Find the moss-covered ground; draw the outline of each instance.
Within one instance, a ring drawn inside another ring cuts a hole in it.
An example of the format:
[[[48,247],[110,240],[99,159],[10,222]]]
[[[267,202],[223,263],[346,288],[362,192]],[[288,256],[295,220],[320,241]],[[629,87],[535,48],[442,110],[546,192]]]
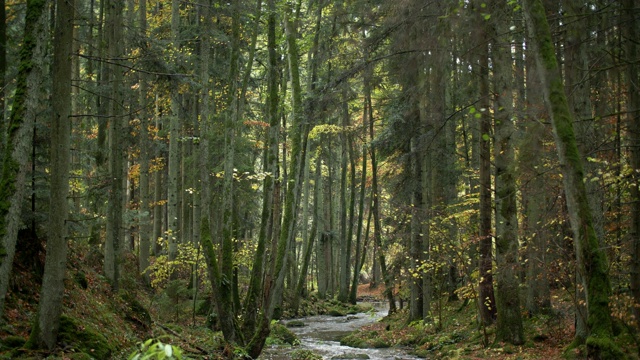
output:
[[[125,359],[136,349],[139,343],[151,338],[180,347],[190,359],[212,359],[221,358],[225,349],[221,333],[211,326],[213,318],[210,314],[211,301],[205,285],[201,287],[197,300],[193,301],[193,290],[184,282],[172,282],[163,290],[155,290],[144,284],[136,274],[136,262],[133,257],[125,259],[120,291],[114,292],[102,274],[99,258],[90,249],[76,246],[71,251],[66,283],[62,324],[57,348],[52,351],[29,351],[22,348],[36,314],[40,277],[32,267],[17,265],[13,274],[5,311],[4,323],[0,325],[0,359],[54,359],[58,360]],[[406,308],[343,338],[342,343],[357,348],[401,347],[411,354],[430,359],[586,359],[586,346],[579,346],[569,351],[566,350],[573,339],[574,328],[571,296],[565,291],[555,290],[552,310],[545,315],[525,316],[526,344],[518,346],[495,342],[495,328],[491,326],[485,329],[478,325],[476,308],[473,301],[434,301],[432,311],[433,321],[408,323]],[[313,294],[300,303],[297,316],[323,315],[341,316],[367,311],[367,307],[341,304],[335,300],[321,301]],[[274,321],[271,336],[266,343],[282,346],[293,346],[292,357],[299,359],[317,359],[317,354],[294,347],[299,342],[288,329]],[[619,321],[614,323],[617,337],[615,341],[629,359],[638,359],[638,336]],[[366,300],[382,299],[381,289],[372,290],[366,285],[361,285],[358,292],[360,297]],[[281,316],[290,319],[297,315],[285,309]]]
[[[526,340],[525,344],[518,346],[495,341],[495,324],[483,329],[479,324],[475,302],[467,301],[435,302],[432,309],[433,321],[425,323],[421,322],[408,323],[408,308],[402,309],[343,338],[340,344],[360,348],[399,347],[416,356],[429,359],[581,359],[587,359],[586,347],[582,346],[572,350],[567,350],[573,339],[574,331],[574,323],[573,308],[570,296],[564,290],[556,290],[554,297],[554,307],[545,314],[530,317],[523,313]],[[616,342],[623,349],[628,359],[638,359],[638,348],[634,334],[627,329],[619,329]]]
[[[136,259],[131,257],[124,260],[124,269],[119,291],[114,292],[102,273],[98,254],[87,247],[76,245],[70,249],[69,262],[65,283],[64,308],[57,348],[52,351],[32,351],[23,349],[36,314],[41,277],[31,266],[15,265],[5,309],[5,321],[0,326],[0,359],[49,359],[53,360],[126,359],[144,341],[151,338],[158,339],[165,343],[179,346],[190,359],[210,359],[221,358],[225,350],[221,332],[212,329],[210,311],[211,297],[206,290],[206,285],[201,287],[195,304],[188,283],[178,281],[171,283],[162,290],[155,290],[144,284],[141,277],[137,276]],[[340,304],[336,301],[319,301],[315,296],[301,302],[298,316],[325,314],[343,315],[366,310],[360,307]],[[292,332],[274,320],[271,334],[266,343],[293,346],[299,342]],[[315,358],[303,351],[296,353],[298,358]],[[282,317],[290,318],[295,315],[285,310]],[[43,255],[39,262],[45,261]]]

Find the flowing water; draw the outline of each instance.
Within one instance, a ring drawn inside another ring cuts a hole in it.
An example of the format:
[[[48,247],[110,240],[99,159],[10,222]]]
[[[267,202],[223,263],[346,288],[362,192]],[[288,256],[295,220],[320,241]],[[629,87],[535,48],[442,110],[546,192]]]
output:
[[[313,316],[297,319],[303,322],[306,326],[289,328],[300,338],[301,344],[293,348],[289,347],[274,346],[266,348],[259,359],[266,360],[289,360],[291,352],[297,349],[304,349],[311,350],[318,354],[322,355],[325,360],[335,358],[361,358],[365,355],[374,360],[408,360],[417,358],[408,354],[401,349],[388,348],[384,349],[358,349],[340,345],[339,339],[361,327],[375,322],[386,315],[388,311],[385,303],[374,304],[376,311],[368,313],[337,317],[327,315]]]

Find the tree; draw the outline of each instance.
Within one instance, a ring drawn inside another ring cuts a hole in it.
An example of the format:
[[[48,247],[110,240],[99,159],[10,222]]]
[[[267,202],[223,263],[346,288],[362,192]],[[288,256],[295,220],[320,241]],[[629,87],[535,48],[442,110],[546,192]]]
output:
[[[574,133],[571,114],[564,91],[562,79],[560,75],[545,10],[540,0],[526,0],[524,6],[528,32],[535,49],[535,54],[546,107],[552,117],[554,136],[563,175],[563,181],[576,250],[576,265],[584,280],[587,297],[587,324],[589,328],[589,335],[586,341],[589,357],[598,358],[620,358],[624,356],[613,342],[612,322],[609,307],[609,297],[611,293],[610,281],[604,252],[599,248],[599,242],[594,229],[584,181],[583,165],[578,150]]]
[[[51,190],[50,195],[48,237],[44,274],[41,290],[37,317],[30,334],[29,345],[35,348],[42,348],[53,349],[56,345],[65,286],[64,281],[67,263],[67,226],[69,182],[70,143],[71,121],[71,85],[72,71],[70,58],[72,54],[75,1],[71,0],[57,0],[56,5],[52,75],[53,81],[52,91],[56,95],[52,105],[51,137],[52,141],[51,152]]]
[[[626,37],[626,53],[627,59],[626,72],[628,88],[628,106],[629,130],[634,141],[631,147],[631,164],[637,175],[637,169],[640,169],[640,144],[639,140],[640,134],[640,87],[637,67],[632,64],[638,58],[637,46],[634,40],[637,35],[637,24],[633,1],[627,0],[623,3],[623,11],[625,15],[626,25],[624,28]],[[634,312],[636,324],[640,329],[640,189],[636,186],[631,186],[631,196],[633,201],[631,219],[632,219],[631,230],[633,238],[632,246],[631,279],[630,283],[632,293],[635,303]]]
[[[0,248],[0,315],[4,310],[4,303],[8,288],[15,252],[15,248],[21,219],[19,214],[25,194],[25,184],[31,135],[36,116],[40,95],[37,90],[41,88],[44,77],[44,69],[45,43],[48,37],[47,16],[48,0],[33,0],[27,2],[23,43],[19,53],[20,59],[20,65],[16,81],[16,88],[11,112],[7,126],[6,144],[3,149],[2,160],[2,176],[0,180],[0,235],[1,239]]]
[[[112,93],[109,97],[109,106],[104,109],[108,111],[109,123],[109,170],[110,178],[109,185],[110,191],[108,196],[107,213],[104,266],[105,275],[115,291],[119,288],[121,252],[124,241],[121,230],[123,222],[122,218],[124,206],[123,187],[123,133],[123,96],[122,92],[123,80],[123,69],[116,63],[111,63],[105,74],[109,79],[112,87]],[[122,31],[124,0],[116,0],[109,3],[106,13],[106,31],[109,58],[116,59],[123,54],[123,35]]]
[[[518,345],[524,343],[524,333],[520,307],[518,250],[518,229],[517,218],[515,162],[514,147],[516,132],[514,124],[513,99],[513,85],[511,47],[509,36],[509,12],[512,12],[504,2],[498,1],[492,5],[493,12],[492,16],[493,24],[489,23],[492,49],[494,88],[494,104],[493,108],[495,135],[494,143],[495,169],[496,248],[497,278],[496,300],[497,312],[497,336],[499,340]]]
[[[480,137],[474,140],[479,142],[479,154],[480,158],[479,179],[480,194],[479,211],[479,274],[480,278],[479,291],[479,302],[481,318],[485,325],[491,324],[495,321],[497,312],[493,284],[492,248],[493,244],[492,230],[491,179],[490,165],[491,159],[491,119],[488,111],[490,102],[489,75],[489,39],[483,17],[478,13],[475,17],[480,22],[480,29],[478,33],[480,51],[478,55],[477,70],[478,75],[480,115]]]

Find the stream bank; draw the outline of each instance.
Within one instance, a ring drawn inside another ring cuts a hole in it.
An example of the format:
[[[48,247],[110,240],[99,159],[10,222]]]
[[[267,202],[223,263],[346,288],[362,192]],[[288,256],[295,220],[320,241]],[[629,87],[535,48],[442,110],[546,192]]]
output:
[[[385,347],[381,348],[357,348],[341,345],[340,340],[354,331],[358,330],[364,326],[375,324],[388,313],[388,307],[386,303],[373,303],[372,311],[343,316],[319,315],[305,317],[283,321],[284,325],[297,335],[300,340],[300,344],[294,347],[277,345],[266,347],[259,359],[266,360],[286,360],[297,358],[297,354],[307,354],[309,350],[325,359],[362,359],[385,360],[418,359],[408,354],[407,349]]]

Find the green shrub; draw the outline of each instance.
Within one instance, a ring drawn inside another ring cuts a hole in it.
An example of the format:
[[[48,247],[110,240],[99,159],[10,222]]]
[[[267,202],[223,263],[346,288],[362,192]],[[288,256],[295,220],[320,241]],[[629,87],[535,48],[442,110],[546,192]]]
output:
[[[188,359],[187,357],[182,355],[182,351],[179,347],[168,344],[165,344],[158,340],[154,339],[150,339],[139,345],[139,349],[131,354],[128,358],[128,360],[158,360],[167,359],[184,360]]]

